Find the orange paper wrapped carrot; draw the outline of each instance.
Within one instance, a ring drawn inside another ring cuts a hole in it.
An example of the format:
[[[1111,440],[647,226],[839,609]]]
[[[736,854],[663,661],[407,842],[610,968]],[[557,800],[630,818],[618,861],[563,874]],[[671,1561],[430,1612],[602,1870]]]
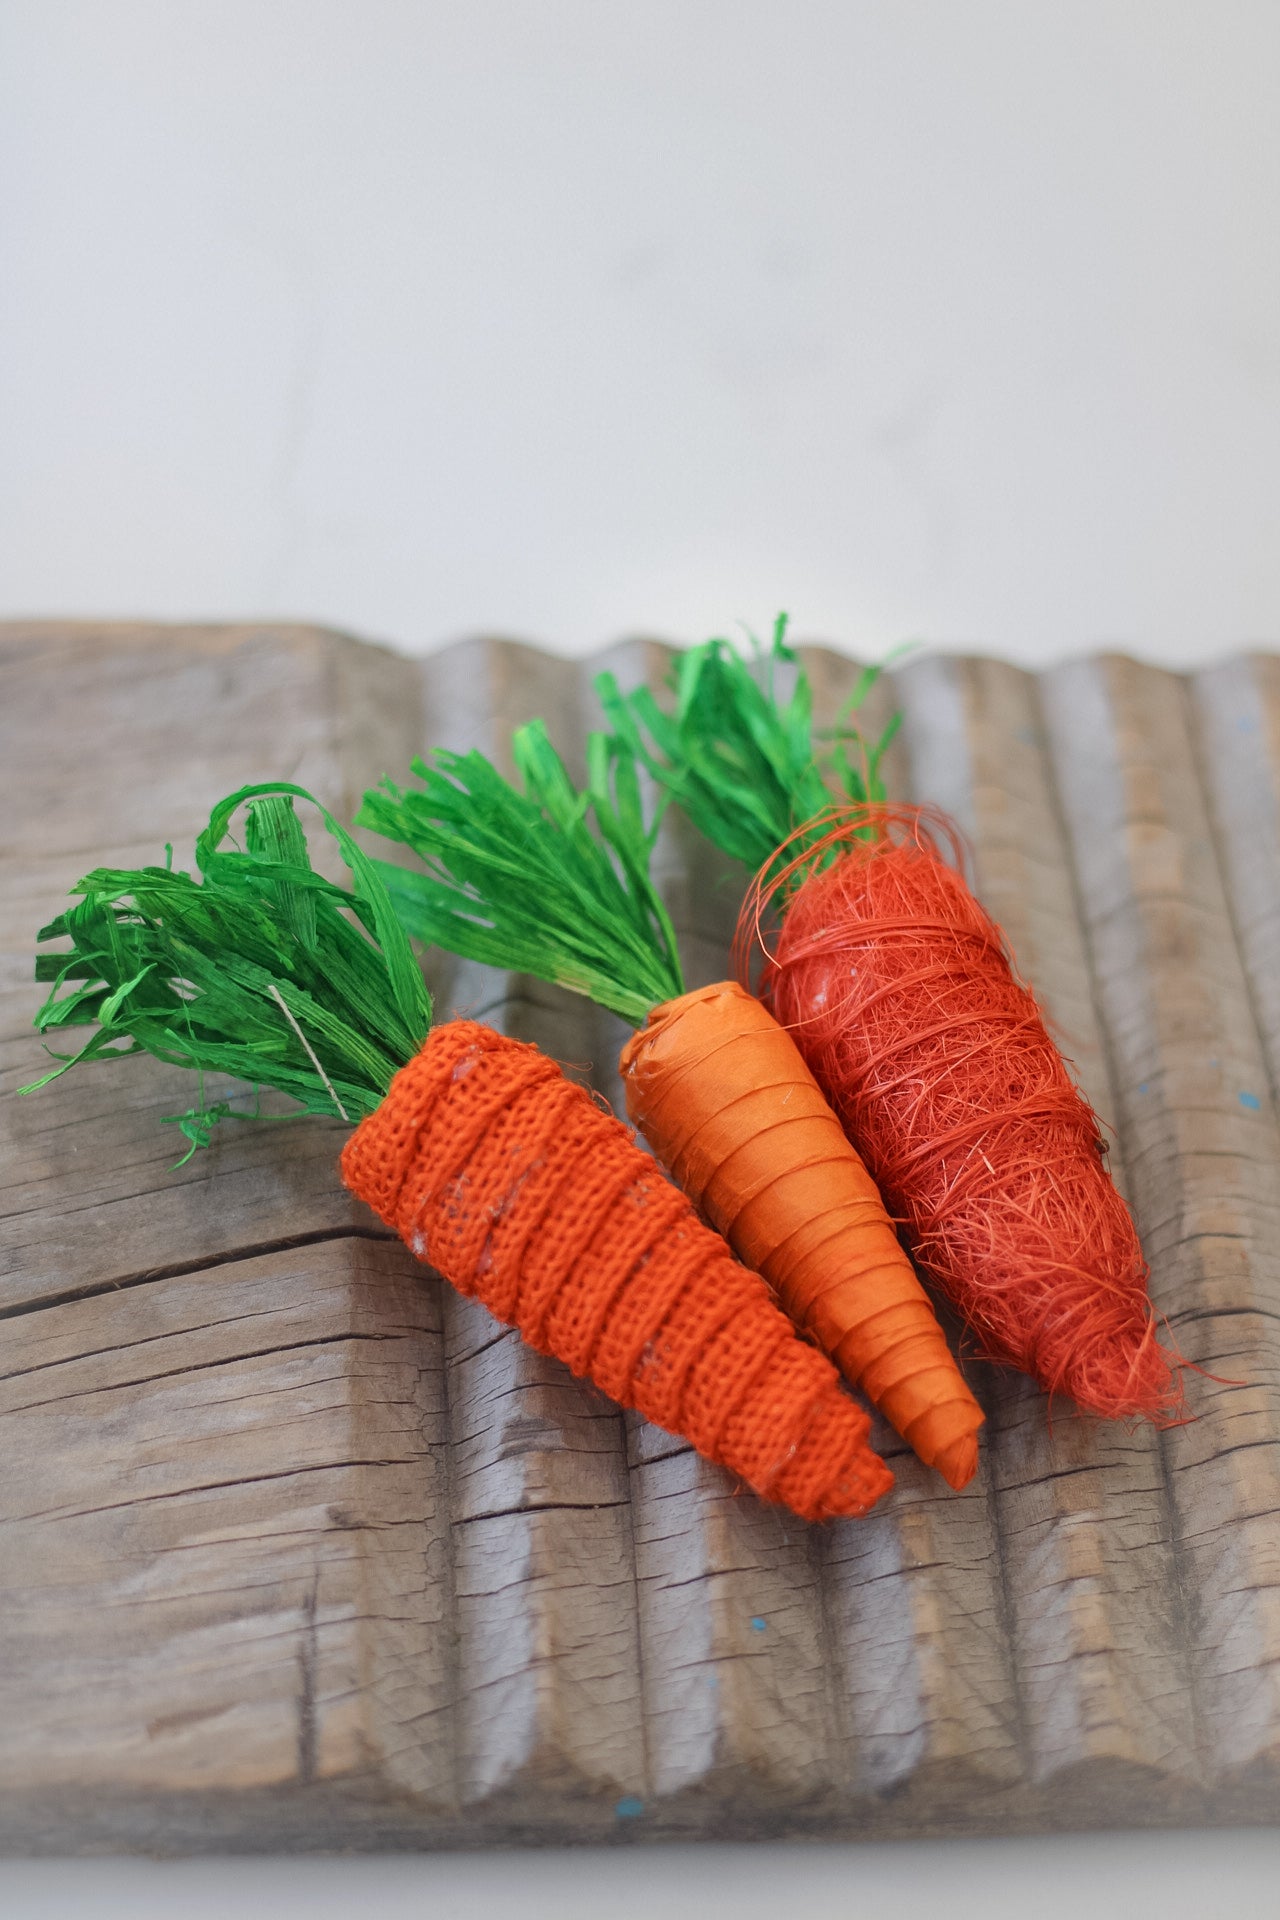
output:
[[[426,943],[574,988],[622,1015],[639,1029],[621,1054],[628,1113],[666,1167],[744,1261],[766,1277],[790,1315],[867,1394],[925,1461],[959,1487],[974,1474],[982,1413],[966,1385],[873,1184],[791,1039],[755,998],[730,981],[686,994],[670,922],[648,875],[651,830],[644,825],[633,764],[599,735],[591,741],[587,791],[575,791],[540,722],[516,734],[515,753],[525,790],[512,787],[479,753],[414,762],[422,787],[367,793],[360,823],[408,845],[425,864],[422,873],[378,863],[404,925]]]
[[[83,897],[40,936],[70,938],[71,950],[39,957],[36,974],[53,985],[36,1023],[46,1034],[91,1025],[89,1041],[36,1086],[80,1062],[140,1050],[199,1072],[201,1101],[178,1121],[195,1152],[220,1121],[258,1117],[227,1098],[206,1104],[205,1075],[229,1074],[288,1093],[307,1111],[359,1122],[341,1154],[343,1178],[425,1262],[540,1349],[739,1475],[758,1493],[810,1520],[863,1514],[891,1485],[891,1473],[869,1446],[867,1416],[848,1399],[831,1364],[798,1338],[757,1275],[742,1267],[617,1121],[537,1049],[465,1020],[434,1027],[424,982],[370,862],[327,814],[323,815],[354,875],[350,892],[314,873],[292,802],[300,787],[249,787],[221,804],[196,847],[202,882],[167,867],[91,873],[76,889]],[[244,853],[222,846],[235,811],[248,801]]]
[[[792,1317],[884,1413],[917,1453],[957,1488],[967,1483],[976,1465],[976,1431],[981,1415],[961,1377],[894,1233],[874,1183],[787,1033],[760,1002],[733,982],[724,982],[661,1004],[624,1048],[621,1059],[629,1113],[675,1178],[730,1241],[741,1259],[768,1278]]]

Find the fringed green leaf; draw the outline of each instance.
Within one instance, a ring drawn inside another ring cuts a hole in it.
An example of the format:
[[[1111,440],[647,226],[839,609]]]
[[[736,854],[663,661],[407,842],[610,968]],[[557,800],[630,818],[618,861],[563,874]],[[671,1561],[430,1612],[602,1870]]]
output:
[[[423,864],[421,872],[377,863],[378,873],[404,926],[419,940],[483,963],[569,987],[638,1025],[653,1006],[684,991],[673,928],[649,871],[656,821],[646,824],[633,757],[625,743],[600,734],[589,741],[587,784],[576,789],[542,722],[533,720],[514,735],[513,754],[520,787],[505,779],[483,754],[440,751],[411,765],[420,785],[402,788],[389,781],[367,793],[357,823],[409,848]]]
[[[613,673],[600,674],[596,686],[616,741],[656,779],[706,837],[753,872],[764,869],[779,846],[808,821],[814,820],[835,802],[877,800],[886,797],[879,765],[901,719],[896,713],[878,740],[871,744],[848,718],[862,703],[882,668],[865,668],[833,729],[816,735],[812,726],[812,694],[806,673],[786,639],[787,615],[778,617],[768,651],[752,638],[749,659],[725,639],[715,638],[680,655],[668,680],[675,702],[669,711],[644,687],[623,694]],[[784,699],[777,683],[784,673],[792,679],[792,690]]]
[[[232,1096],[206,1100],[204,1075],[227,1075],[284,1093],[309,1112],[358,1121],[380,1104],[396,1071],[418,1050],[430,1026],[431,1006],[422,976],[375,865],[306,790],[287,782],[248,786],[219,804],[195,847],[200,880],[169,865],[133,870],[96,870],[76,885],[80,899],[41,932],[39,939],[69,939],[71,951],[37,956],[35,977],[52,985],[34,1024],[45,1035],[92,1023],[89,1041],[22,1092],[32,1092],[75,1065],[140,1050],[200,1075],[200,1098],[185,1114],[170,1117],[196,1150],[222,1119],[264,1117],[234,1105]],[[353,876],[352,891],[334,884],[313,870],[294,799],[316,805]],[[232,819],[247,804],[244,851],[227,844]]]

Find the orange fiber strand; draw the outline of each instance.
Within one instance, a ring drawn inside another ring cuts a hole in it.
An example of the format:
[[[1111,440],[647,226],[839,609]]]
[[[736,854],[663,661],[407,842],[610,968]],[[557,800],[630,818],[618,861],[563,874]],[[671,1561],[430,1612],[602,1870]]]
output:
[[[1100,1123],[1072,1080],[1030,989],[1017,977],[1002,934],[965,883],[958,830],[933,809],[872,805],[845,811],[797,856],[748,899],[739,935],[740,963],[772,897],[782,902],[782,922],[761,984],[762,995],[791,1034],[858,1148],[921,1266],[976,1333],[987,1358],[1017,1366],[1094,1414],[1171,1422],[1181,1411],[1181,1383],[1156,1336],[1145,1262],[1134,1223],[1104,1164]]]
[[[678,1184],[728,1240],[744,1263],[767,1278],[790,1316],[874,1402],[917,1453],[957,1488],[967,1483],[975,1471],[981,1410],[966,1386],[873,1182],[791,1038],[755,997],[733,982],[723,982],[665,1002],[627,1043],[621,1061],[629,1115]]]
[[[452,1021],[433,1030],[411,1062],[397,1073],[381,1106],[360,1124],[342,1153],[345,1184],[460,1292],[476,1298],[535,1347],[740,1476],[756,1492],[809,1520],[864,1514],[892,1484],[892,1474],[869,1446],[869,1419],[845,1393],[830,1362],[799,1338],[759,1277],[741,1266],[619,1123],[537,1049],[470,1021]]]

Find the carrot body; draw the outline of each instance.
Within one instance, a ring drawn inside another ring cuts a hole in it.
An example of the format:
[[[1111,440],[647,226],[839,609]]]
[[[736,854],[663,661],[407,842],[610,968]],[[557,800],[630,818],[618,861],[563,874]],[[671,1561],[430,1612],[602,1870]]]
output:
[[[1074,1084],[1032,994],[1013,969],[1002,935],[962,877],[959,837],[945,817],[913,807],[859,807],[801,853],[773,882],[787,902],[761,992],[796,1041],[904,1228],[922,1266],[977,1334],[988,1357],[1031,1373],[1049,1391],[1066,1391],[1081,1407],[1105,1416],[1175,1418],[1181,1391],[1156,1334],[1138,1231],[1104,1164],[1100,1123]],[[744,913],[743,933],[753,934],[769,889],[757,890]],[[808,865],[835,848],[840,856],[825,868]]]
[[[972,1478],[982,1412],[966,1386],[870,1176],[790,1037],[759,1002],[734,982],[722,982],[657,1006],[621,1055],[628,1113],[674,1178],[728,1240],[743,1261],[769,1280],[789,1314],[874,1402],[917,1453],[957,1488]]]
[[[799,1338],[757,1274],[740,1265],[618,1122],[538,1050],[476,1023],[456,1020],[434,1029],[415,1058],[396,1075],[385,1101],[352,1135],[341,1158],[344,1181],[461,1293],[474,1296],[531,1344],[743,1478],[758,1493],[811,1520],[864,1514],[892,1484],[892,1473],[870,1448],[868,1417],[845,1395],[832,1365]]]

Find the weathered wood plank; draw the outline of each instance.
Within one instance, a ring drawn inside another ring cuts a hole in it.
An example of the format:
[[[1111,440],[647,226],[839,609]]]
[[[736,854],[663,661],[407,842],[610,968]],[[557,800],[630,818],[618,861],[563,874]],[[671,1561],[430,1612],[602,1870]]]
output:
[[[867,1522],[809,1531],[743,1493],[672,1438],[618,1412],[441,1285],[344,1195],[334,1169],[340,1126],[234,1130],[178,1173],[160,1116],[187,1104],[183,1077],[141,1061],[75,1076],[28,1102],[0,1101],[0,1446],[0,1834],[23,1847],[392,1845],[742,1833],[882,1834],[1280,1815],[1275,1765],[1280,1726],[1276,1421],[1280,1151],[1271,1104],[1280,1054],[1280,665],[1257,659],[1184,681],[1127,663],[1080,664],[1039,679],[986,661],[910,662],[869,696],[870,731],[902,700],[907,722],[886,766],[892,791],[936,799],[959,815],[974,844],[976,878],[1117,1136],[1115,1167],[1138,1208],[1160,1302],[1190,1357],[1242,1386],[1191,1376],[1196,1424],[1160,1439],[1046,1412],[1031,1386],[971,1365],[991,1417],[979,1480],[961,1497],[944,1492],[880,1429],[900,1477],[894,1500]],[[0,1084],[6,1092],[37,1071],[30,937],[83,867],[156,858],[165,831],[183,858],[212,801],[244,780],[290,776],[349,814],[363,787],[437,740],[501,752],[511,724],[542,711],[573,766],[595,713],[590,671],[497,641],[415,662],[312,629],[13,628],[0,648],[0,762],[33,826],[0,851]],[[620,1025],[553,989],[430,957],[439,1002],[538,1041],[616,1100]],[[742,877],[670,816],[656,862],[693,982],[722,975]],[[809,653],[822,719],[854,683],[850,663]],[[661,678],[666,650],[643,642],[607,656],[624,678]]]
[[[1210,1373],[1190,1378],[1195,1421],[1162,1437],[1176,1517],[1173,1547],[1188,1611],[1201,1762],[1211,1777],[1241,1783],[1274,1801],[1280,1682],[1280,1408],[1274,1348],[1246,1333],[1255,1316],[1280,1313],[1280,1141],[1261,1048],[1201,789],[1185,684],[1179,677],[1120,658],[1066,665],[1045,678],[1045,710],[1080,886],[1080,901],[1114,1073],[1120,1128],[1135,1209],[1152,1269],[1152,1294],[1187,1357]]]
[[[429,1553],[430,1511],[441,1499],[444,1437],[438,1290],[406,1274],[400,1248],[335,1244],[237,1261],[150,1287],[66,1303],[7,1323],[0,1422],[6,1470],[5,1552],[1,1560],[6,1657],[0,1668],[0,1782],[6,1789],[94,1783],[152,1793],[213,1784],[238,1791],[361,1771],[403,1741],[403,1726],[437,1710],[448,1697],[448,1623],[441,1611],[441,1534]],[[448,1747],[414,1742],[398,1772],[419,1790],[440,1799],[450,1792]]]
[[[337,1125],[232,1130],[178,1173],[160,1116],[188,1104],[187,1076],[134,1061],[57,1084],[26,1103],[0,1102],[5,1319],[8,1541],[3,1673],[10,1692],[1,1746],[14,1808],[37,1796],[23,1834],[53,1818],[54,1844],[66,1844],[67,1791],[127,1797],[120,1817],[134,1833],[147,1808],[207,1791],[231,1797],[235,1830],[253,1830],[247,1802],[365,1778],[445,1807],[455,1794],[453,1738],[421,1738],[447,1715],[454,1689],[439,1287],[417,1276],[403,1249],[349,1200],[336,1177]],[[5,1090],[38,1071],[30,965],[32,934],[85,866],[163,858],[159,830],[190,839],[219,795],[250,779],[296,777],[342,812],[374,768],[356,693],[342,684],[355,654],[394,750],[408,663],[316,631],[104,630],[26,636],[0,652],[3,765],[39,811],[34,853],[10,852],[25,885],[3,891]]]

